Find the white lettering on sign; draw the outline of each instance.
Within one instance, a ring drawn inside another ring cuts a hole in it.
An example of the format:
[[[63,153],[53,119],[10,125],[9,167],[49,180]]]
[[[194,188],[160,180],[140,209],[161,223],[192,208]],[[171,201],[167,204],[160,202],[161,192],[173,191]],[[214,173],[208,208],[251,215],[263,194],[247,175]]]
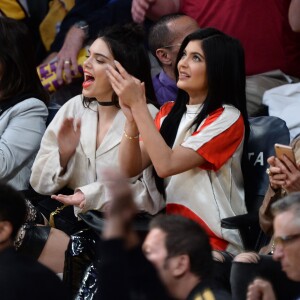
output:
[[[264,164],[264,156],[263,152],[259,152],[259,153],[256,158],[255,153],[251,152],[253,153],[248,153],[248,157],[249,161],[251,161],[252,162],[255,158],[254,164],[253,162],[254,167],[256,164],[260,164],[262,167]]]

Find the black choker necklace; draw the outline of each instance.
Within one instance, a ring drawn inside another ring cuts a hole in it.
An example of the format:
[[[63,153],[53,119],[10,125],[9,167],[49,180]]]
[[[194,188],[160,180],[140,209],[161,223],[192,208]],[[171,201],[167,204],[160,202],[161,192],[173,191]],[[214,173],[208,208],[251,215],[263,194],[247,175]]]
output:
[[[104,106],[111,106],[115,105],[115,102],[111,101],[107,101],[101,102],[97,101],[99,105]]]

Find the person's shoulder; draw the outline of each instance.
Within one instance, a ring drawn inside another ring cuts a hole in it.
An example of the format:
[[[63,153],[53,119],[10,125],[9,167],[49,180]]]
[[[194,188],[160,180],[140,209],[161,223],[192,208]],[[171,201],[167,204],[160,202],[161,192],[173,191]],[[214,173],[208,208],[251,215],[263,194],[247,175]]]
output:
[[[7,267],[5,266],[10,266],[10,271],[7,275],[17,273],[25,275],[32,276],[40,277],[46,275],[47,277],[51,277],[59,280],[59,278],[50,270],[43,265],[38,262],[30,257],[24,255],[17,252],[13,249],[8,249],[3,251],[0,255],[0,259],[1,271]]]
[[[161,124],[161,123],[167,115],[168,115],[172,108],[174,104],[174,102],[166,102],[166,103],[162,105],[157,115],[156,116],[155,121],[157,128],[160,128]]]
[[[79,94],[70,99],[61,106],[58,112],[58,116],[69,117],[74,117],[78,118],[82,116],[83,112],[86,111],[95,110],[95,105],[92,101],[88,107],[84,104],[83,98],[84,99],[82,94]]]
[[[231,105],[224,104],[222,108],[224,113],[228,115],[235,115],[239,116],[241,113],[235,106]]]
[[[169,114],[169,113],[173,107],[175,103],[174,101],[170,101],[166,102],[162,105],[160,109],[160,113],[163,115],[165,115]]]
[[[47,107],[44,102],[39,99],[35,98],[28,98],[26,99],[21,101],[15,104],[4,111],[1,115],[1,120],[6,120],[7,121],[11,119],[26,118],[30,121],[32,117],[37,117],[46,118],[48,115],[48,111]]]
[[[11,249],[9,249],[0,254],[0,286],[1,290],[5,295],[10,293],[12,298],[8,299],[17,299],[17,295],[24,294],[24,300],[28,292],[30,291],[30,299],[67,299],[67,292],[61,281],[56,274],[37,261],[31,258],[18,253]],[[11,288],[15,289],[15,293],[11,293]]]
[[[31,97],[32,98],[28,98],[22,101],[21,101],[13,106],[12,109],[13,110],[23,111],[32,109],[36,108],[41,109],[47,111],[47,107],[45,103],[41,100],[37,98]]]
[[[5,272],[7,278],[11,277],[28,276],[36,275],[40,276],[43,275],[49,271],[51,277],[51,271],[49,270],[38,262],[29,257],[28,257],[17,252],[14,249],[10,248],[4,250],[0,255],[0,274],[3,275],[2,272]]]
[[[209,114],[206,119],[210,122],[214,121],[221,122],[228,122],[231,124],[235,123],[239,118],[242,118],[241,113],[237,108],[231,105],[223,105],[223,106],[217,109]]]
[[[78,95],[77,95],[73,97],[67,101],[62,105],[62,108],[67,109],[65,108],[73,107],[84,108],[83,101],[83,96],[84,95],[80,94]]]

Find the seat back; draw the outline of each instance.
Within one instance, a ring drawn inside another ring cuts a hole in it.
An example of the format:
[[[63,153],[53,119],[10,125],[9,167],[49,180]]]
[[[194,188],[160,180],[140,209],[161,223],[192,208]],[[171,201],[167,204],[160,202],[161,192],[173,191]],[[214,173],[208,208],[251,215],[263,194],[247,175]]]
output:
[[[52,120],[59,109],[60,109],[61,105],[58,104],[54,102],[51,102],[48,107],[48,117],[46,121],[46,126],[48,126]]]
[[[274,148],[274,144],[277,143],[288,145],[290,141],[290,134],[285,122],[281,118],[270,116],[261,116],[259,117],[249,118],[250,128],[250,133],[248,143],[248,153],[249,163],[244,172],[244,176],[246,188],[246,204],[249,212],[256,211],[259,209],[269,184],[269,179],[266,170],[268,166],[267,158],[275,154]]]
[[[266,116],[249,118],[250,128],[250,133],[248,143],[248,163],[244,168],[245,198],[248,211],[247,214],[230,217],[221,220],[221,227],[229,229],[238,229],[245,249],[257,251],[266,243],[266,237],[260,228],[258,220],[258,212],[263,200],[269,184],[269,179],[266,170],[268,166],[267,159],[275,153],[274,147],[274,143],[289,144],[290,138],[289,131],[284,121],[278,117]]]

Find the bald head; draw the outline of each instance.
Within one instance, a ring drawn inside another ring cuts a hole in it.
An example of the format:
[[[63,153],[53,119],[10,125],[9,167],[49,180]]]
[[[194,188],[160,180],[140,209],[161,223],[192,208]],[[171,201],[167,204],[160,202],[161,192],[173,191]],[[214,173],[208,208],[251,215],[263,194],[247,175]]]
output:
[[[177,55],[181,44],[184,38],[191,33],[195,31],[199,28],[197,22],[192,18],[188,16],[181,14],[172,14],[164,16],[150,29],[149,36],[149,47],[151,52],[157,59],[157,60],[164,71],[171,79],[175,80],[175,71]]]
[[[184,15],[176,19],[172,20],[171,20],[166,24],[169,30],[171,39],[169,42],[173,43],[181,43],[186,36],[191,33],[197,30],[199,27],[196,21],[192,18]]]
[[[150,30],[149,35],[149,46],[151,51],[154,56],[156,56],[156,50],[160,48],[177,44],[180,44],[187,35],[195,31],[199,28],[197,22],[192,18],[188,16],[181,14],[172,14],[164,16],[155,23]]]

